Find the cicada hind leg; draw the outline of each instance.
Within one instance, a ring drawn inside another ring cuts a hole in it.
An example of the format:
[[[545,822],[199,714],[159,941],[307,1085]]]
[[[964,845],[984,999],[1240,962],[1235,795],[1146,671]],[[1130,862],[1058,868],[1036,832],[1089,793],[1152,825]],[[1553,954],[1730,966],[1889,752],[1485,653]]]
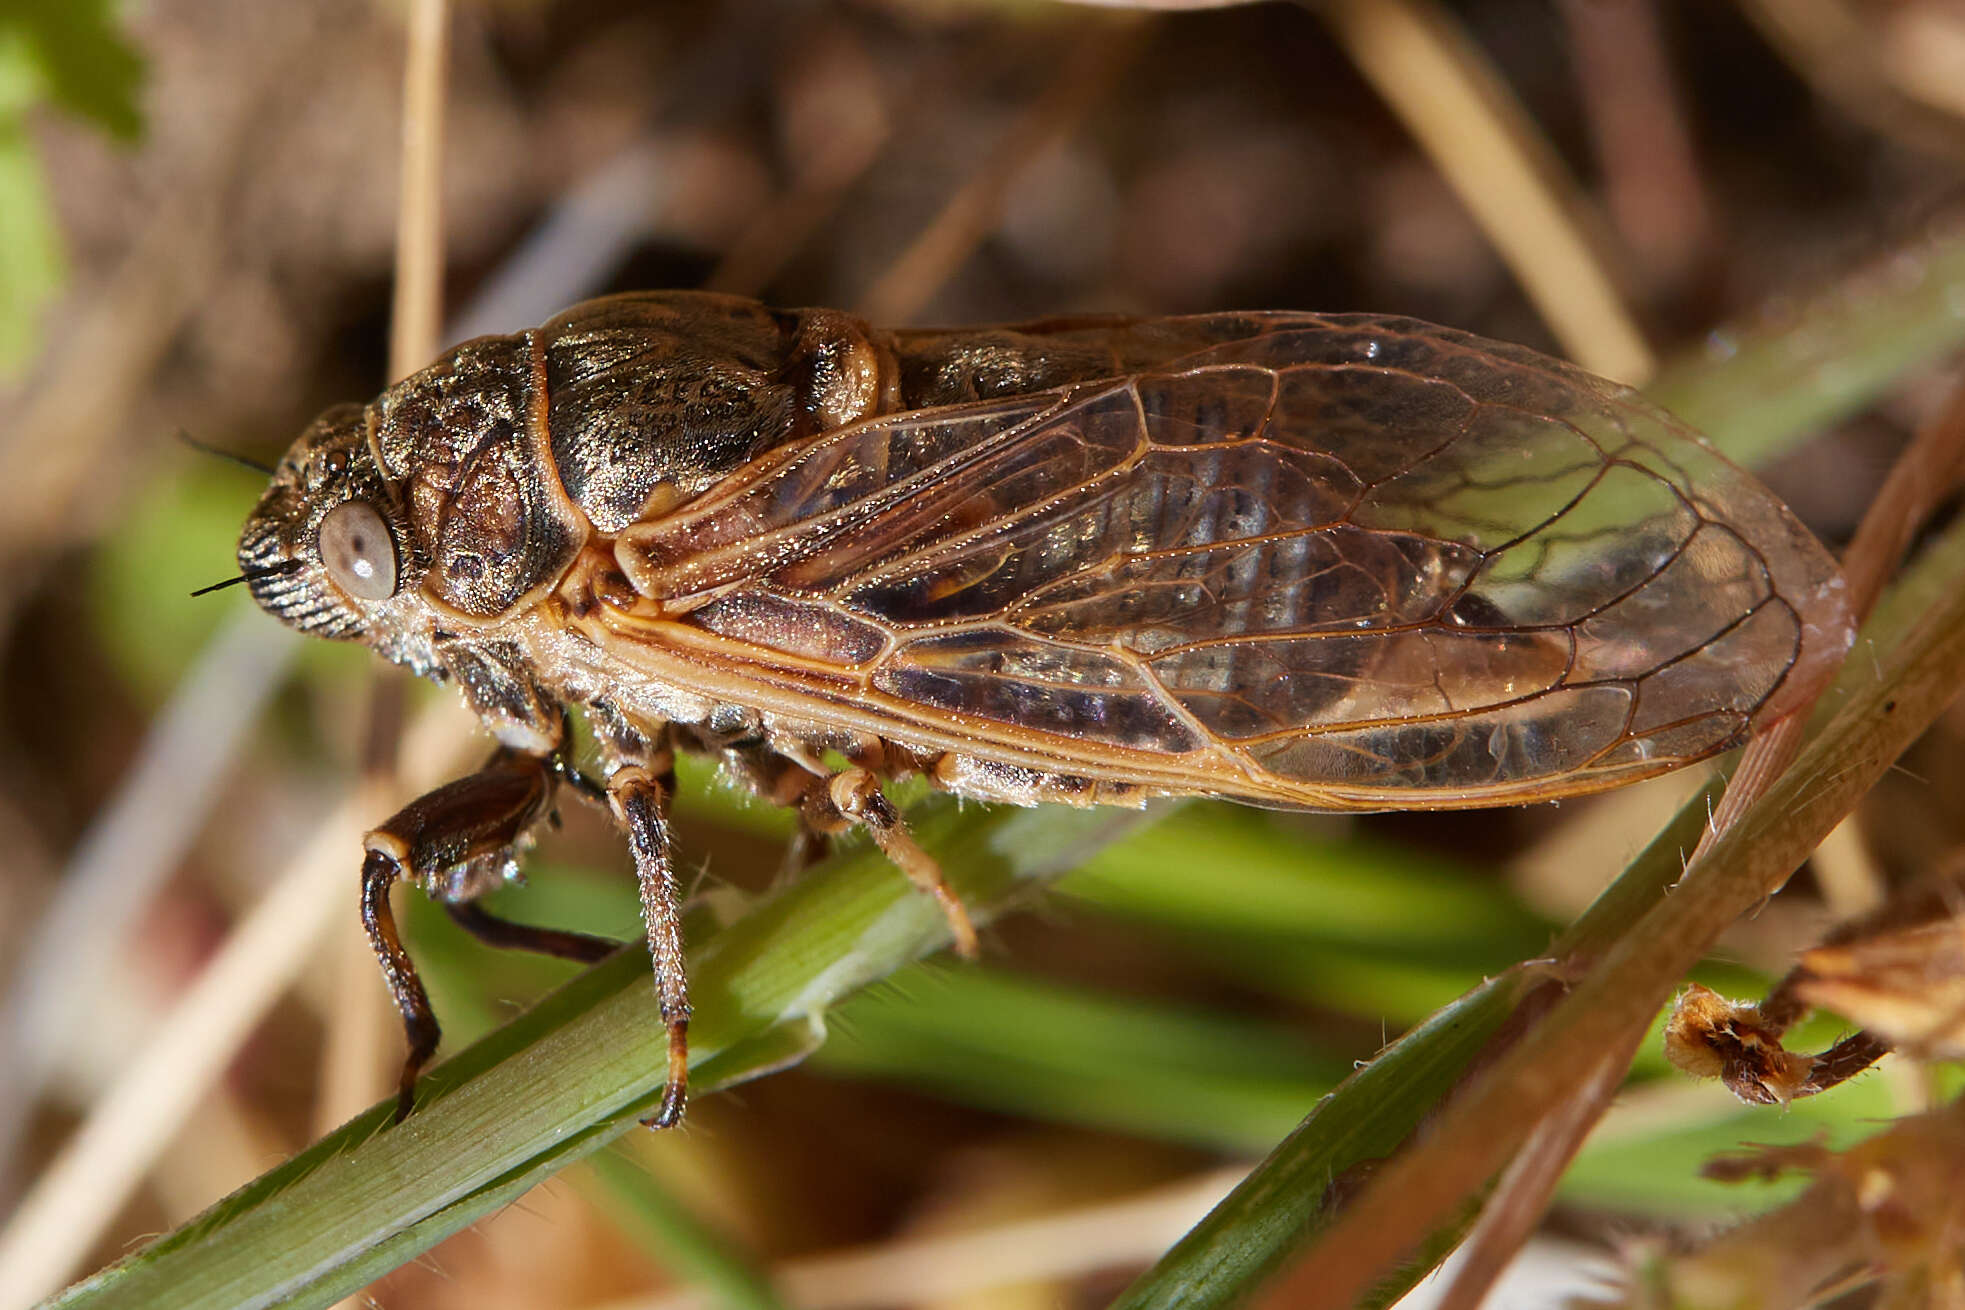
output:
[[[724,757],[726,768],[759,795],[798,812],[801,827],[787,856],[787,867],[799,872],[825,849],[831,837],[855,827],[863,827],[882,852],[920,891],[934,899],[945,916],[955,950],[967,960],[979,955],[978,937],[965,907],[947,883],[937,862],[914,839],[897,809],[882,792],[876,770],[889,762],[886,744],[872,737],[856,743],[846,753],[856,766],[828,773],[816,761],[816,748],[799,759],[771,748],[761,736],[712,744]]]
[[[619,946],[607,939],[513,923],[492,915],[474,903],[477,896],[503,883],[530,830],[550,810],[557,778],[565,771],[558,759],[502,748],[476,773],[424,795],[366,835],[362,887],[362,920],[394,1003],[403,1021],[408,1049],[398,1087],[397,1121],[410,1113],[416,1081],[440,1042],[441,1030],[415,965],[401,941],[389,901],[390,888],[401,878],[418,883],[442,903],[455,921],[487,943],[593,963]]]
[[[955,950],[966,959],[976,959],[979,953],[978,937],[965,907],[946,881],[938,863],[915,841],[893,803],[881,789],[877,778],[866,768],[848,768],[832,775],[807,793],[801,810],[804,821],[821,832],[834,832],[853,825],[863,827],[882,852],[921,891],[934,899],[946,918]]]

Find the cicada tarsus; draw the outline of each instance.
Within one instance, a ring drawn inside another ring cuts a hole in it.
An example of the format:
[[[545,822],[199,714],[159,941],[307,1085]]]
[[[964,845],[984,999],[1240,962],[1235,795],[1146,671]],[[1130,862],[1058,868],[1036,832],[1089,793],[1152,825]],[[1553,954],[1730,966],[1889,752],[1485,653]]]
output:
[[[1715,753],[1802,700],[1847,649],[1851,630],[1837,566],[1775,496],[1637,394],[1531,351],[1403,318],[1276,312],[1164,318],[1073,318],[963,331],[881,331],[836,310],[781,311],[723,295],[660,292],[589,301],[533,331],[472,340],[366,405],[329,409],[288,450],[244,529],[237,558],[258,604],[304,633],[360,641],[422,675],[453,683],[501,744],[485,769],[417,800],[366,838],[363,918],[410,1039],[399,1110],[439,1039],[431,1007],[390,917],[391,884],[409,878],[487,940],[589,959],[614,944],[495,920],[473,900],[513,875],[515,854],[564,784],[611,808],[632,846],[670,1053],[657,1123],[675,1123],[684,1105],[689,1010],[669,826],[675,751],[703,752],[820,837],[858,826],[944,908],[957,947],[975,948],[965,913],[880,787],[907,774],[978,800],[1085,805],[1196,795],[1308,810],[1474,807],[1546,800],[1639,780]],[[571,707],[597,740],[598,779],[568,760]]]

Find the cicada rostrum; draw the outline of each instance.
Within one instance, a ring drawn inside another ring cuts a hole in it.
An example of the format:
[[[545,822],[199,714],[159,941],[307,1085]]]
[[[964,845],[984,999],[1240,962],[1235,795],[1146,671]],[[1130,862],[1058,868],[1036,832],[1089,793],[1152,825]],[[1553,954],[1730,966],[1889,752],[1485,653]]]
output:
[[[957,795],[1010,803],[1139,804],[1155,796],[1207,796],[1315,811],[1486,806],[1559,798],[1647,777],[1717,752],[1800,700],[1850,642],[1841,579],[1830,557],[1772,494],[1636,394],[1528,350],[1401,318],[1289,313],[1066,319],[965,331],[881,331],[835,310],[776,311],[742,298],[665,292],[589,301],[530,332],[472,340],[366,405],[331,408],[290,448],[243,531],[238,560],[259,604],[302,632],[361,641],[421,674],[454,683],[501,744],[486,769],[417,800],[367,837],[363,917],[410,1038],[400,1109],[439,1038],[431,1007],[391,921],[388,889],[407,877],[488,940],[585,958],[612,945],[494,920],[472,901],[512,874],[514,853],[564,783],[610,807],[631,843],[670,1051],[659,1124],[682,1114],[689,1012],[667,812],[675,751],[704,752],[822,835],[858,826],[945,908],[957,946],[974,949],[967,917],[880,787],[914,773]],[[579,707],[599,744],[599,781],[568,763],[568,708]]]

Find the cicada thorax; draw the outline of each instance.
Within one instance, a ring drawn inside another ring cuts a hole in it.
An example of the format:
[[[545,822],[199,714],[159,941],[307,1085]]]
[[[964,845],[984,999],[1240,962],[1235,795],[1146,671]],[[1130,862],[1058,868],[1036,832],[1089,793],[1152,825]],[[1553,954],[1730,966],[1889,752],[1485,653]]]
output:
[[[742,298],[679,293],[668,295],[627,295],[589,302],[550,321],[536,333],[547,400],[543,412],[553,464],[569,497],[600,535],[617,534],[707,490],[772,448],[896,408],[900,404],[894,359],[882,337],[857,318],[831,310],[774,311]]]
[[[763,448],[791,435],[798,425],[798,390],[783,375],[789,337],[778,316],[750,301],[683,303],[662,296],[592,301],[550,321],[534,334],[544,398],[541,416],[553,467],[571,500],[599,534],[612,534],[701,490]]]
[[[586,303],[529,333],[476,339],[386,392],[371,408],[374,447],[385,478],[400,489],[401,512],[413,548],[425,567],[423,591],[459,616],[488,621],[511,615],[554,587],[590,540],[599,544],[700,494],[776,447],[901,405],[894,355],[863,322],[832,310],[777,312],[738,298],[682,294],[627,296]]]

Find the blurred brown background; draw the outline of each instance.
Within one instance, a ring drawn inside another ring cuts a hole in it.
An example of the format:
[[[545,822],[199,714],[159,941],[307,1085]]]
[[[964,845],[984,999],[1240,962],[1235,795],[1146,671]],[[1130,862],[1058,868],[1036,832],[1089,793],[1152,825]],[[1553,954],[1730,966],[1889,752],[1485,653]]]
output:
[[[1185,14],[984,0],[482,0],[455,5],[444,135],[447,312],[464,332],[515,330],[591,293],[639,287],[709,287],[910,323],[969,324],[1092,309],[1157,313],[1288,307],[1405,313],[1576,356],[1591,344],[1556,329],[1442,165],[1482,149],[1477,132],[1424,143],[1367,78],[1361,5],[1261,5]],[[362,651],[310,652],[298,680],[197,663],[238,601],[184,595],[223,576],[256,479],[187,450],[175,434],[270,460],[324,404],[372,396],[385,379],[405,34],[400,6],[378,0],[155,0],[128,16],[126,35],[145,60],[142,139],[128,146],[51,107],[23,115],[66,250],[66,279],[0,396],[0,976],[20,978],[8,1018],[30,1032],[5,1115],[4,1217],[138,1040],[356,773],[368,675]],[[1549,201],[1568,216],[1633,339],[1660,355],[1696,349],[1721,322],[1753,318],[1946,220],[1965,183],[1965,9],[1944,3],[1652,4],[1628,0],[1467,0],[1436,11],[1450,48],[1498,95],[1493,117],[1548,184],[1543,198],[1489,195],[1501,214]],[[926,1093],[801,1070],[698,1106],[683,1142],[635,1145],[690,1204],[773,1260],[1035,1213],[1206,1170],[1217,1157],[1196,1148],[965,1107]],[[317,1132],[332,1010],[381,1002],[363,960],[326,950],[264,1021],[88,1251],[90,1268],[267,1166]],[[590,1305],[663,1283],[659,1262],[573,1186],[557,1184],[388,1282],[389,1307]],[[1379,1019],[1264,998],[1113,924],[1058,915],[1001,930],[991,957],[1054,979],[1268,1015],[1361,1057],[1378,1045]],[[206,789],[121,832],[159,864],[134,890],[105,875],[63,928],[48,927],[104,804],[147,759],[155,717],[194,669],[268,694],[268,713],[218,732]],[[1943,377],[1935,372],[1768,474],[1825,538],[1843,537]],[[1366,830],[1497,870],[1571,811],[1363,820]],[[1958,772],[1940,743],[1878,845],[1886,866],[1921,862],[1953,838],[1928,803]],[[758,889],[777,866],[770,842],[684,812],[684,835],[718,880]],[[1123,1261],[953,1305],[1101,1304],[1129,1272]],[[574,815],[549,858],[609,870],[625,862],[604,824]],[[1640,382],[1645,359],[1602,340],[1594,365]],[[396,1037],[385,1014],[361,1075],[389,1065]],[[33,952],[80,963],[79,974],[36,969]],[[285,651],[237,659],[277,668]]]

